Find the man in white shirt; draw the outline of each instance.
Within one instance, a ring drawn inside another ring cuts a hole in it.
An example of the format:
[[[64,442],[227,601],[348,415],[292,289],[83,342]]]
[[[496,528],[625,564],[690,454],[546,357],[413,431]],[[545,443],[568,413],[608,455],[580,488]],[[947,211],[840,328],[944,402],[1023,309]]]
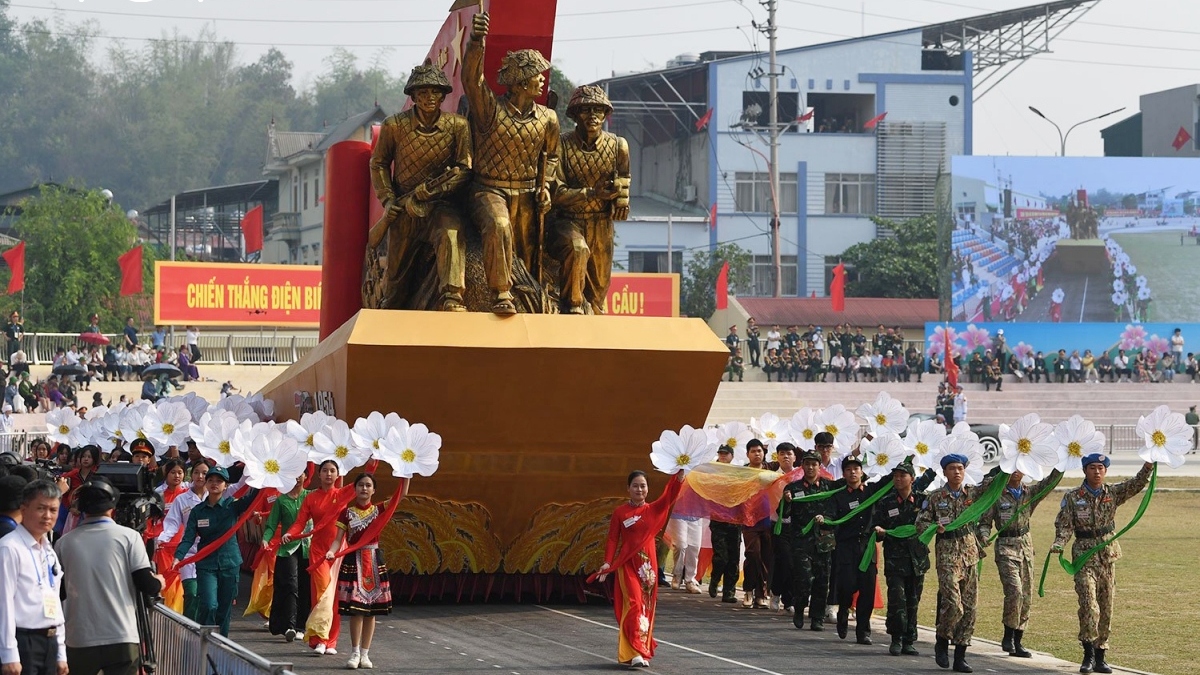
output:
[[[0,667],[5,675],[66,675],[68,670],[66,652],[63,609],[59,598],[63,570],[46,535],[52,530],[58,515],[61,493],[55,484],[45,480],[38,480],[26,485],[22,493],[21,525],[0,540],[0,634]]]
[[[771,329],[767,332],[766,339],[766,348],[768,352],[772,350],[778,350],[780,346],[782,337],[778,325],[773,325]]]
[[[967,398],[961,385],[956,386],[956,393],[954,399],[954,418],[955,424],[967,421],[967,416],[969,411]]]
[[[191,489],[177,496],[170,506],[163,523],[163,529],[157,540],[159,546],[169,543],[184,530],[192,509],[207,497],[205,486],[208,469],[208,465],[202,461],[194,464],[191,469]],[[195,621],[197,615],[196,599],[197,595],[196,569],[193,563],[180,568],[181,583],[184,591],[184,616]],[[194,543],[188,553],[189,557],[197,551]]]
[[[77,345],[71,345],[65,354],[64,363],[67,365],[79,365],[80,361],[80,354],[77,349]]]

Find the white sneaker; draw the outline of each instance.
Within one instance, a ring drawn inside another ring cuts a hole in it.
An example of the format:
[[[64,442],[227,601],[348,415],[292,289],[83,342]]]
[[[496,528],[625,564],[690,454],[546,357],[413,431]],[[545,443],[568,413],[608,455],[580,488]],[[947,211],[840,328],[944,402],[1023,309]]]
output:
[[[363,654],[361,657],[359,667],[361,669],[373,669],[373,664],[367,655]]]
[[[338,653],[336,649],[331,647],[325,650],[325,654],[328,655],[337,655]]]
[[[361,657],[359,653],[354,653],[347,662],[346,669],[358,669],[360,665]]]
[[[753,605],[753,599],[752,595],[747,593],[743,597],[743,604],[742,602],[744,608],[751,608]]]
[[[630,664],[631,667],[649,667],[649,661],[645,659],[640,655],[635,655],[631,661]]]
[[[673,577],[670,583],[670,588],[673,590],[679,590],[680,588],[679,580]]]
[[[700,586],[696,582],[692,580],[688,580],[685,585],[686,591],[690,594],[698,594],[702,593]]]
[[[311,649],[315,656],[319,656],[323,655],[327,653],[326,647],[324,643],[320,643]]]

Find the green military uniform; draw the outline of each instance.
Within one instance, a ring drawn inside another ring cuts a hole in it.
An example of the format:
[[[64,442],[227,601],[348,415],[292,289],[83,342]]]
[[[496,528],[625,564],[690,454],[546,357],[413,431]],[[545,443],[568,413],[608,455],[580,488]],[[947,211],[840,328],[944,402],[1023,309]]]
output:
[[[737,355],[733,355],[729,359],[725,372],[729,375],[729,381],[733,381],[735,374],[740,382],[743,380],[744,370],[744,361],[742,357]]]
[[[835,547],[835,529],[814,525],[807,534],[801,535],[801,530],[817,515],[830,516],[830,500],[807,502],[784,501],[784,516],[790,519],[790,532],[788,539],[791,555],[793,581],[794,625],[798,628],[803,628],[803,611],[806,604],[809,608],[810,629],[816,631],[823,630],[823,624],[829,593],[831,554]],[[843,481],[832,482],[819,477],[812,484],[803,478],[787,485],[784,489],[795,498],[832,491],[845,486]]]
[[[230,612],[237,589],[242,558],[236,537],[231,537],[208,556],[195,562],[196,572],[198,613],[197,622],[203,625],[220,625],[221,635],[228,635]],[[259,490],[251,489],[241,499],[221,498],[214,506],[206,499],[192,509],[181,541],[176,551],[176,560],[184,560],[194,541],[200,551],[233,528],[239,518],[252,504]]]
[[[1146,465],[1134,477],[1115,485],[1105,484],[1094,494],[1085,484],[1067,494],[1063,499],[1055,524],[1056,532],[1054,546],[1061,549],[1075,536],[1071,557],[1077,557],[1101,542],[1114,531],[1116,508],[1138,494],[1147,486],[1152,468]],[[1075,576],[1075,587],[1079,602],[1079,640],[1098,650],[1107,650],[1115,589],[1115,563],[1121,556],[1120,544],[1114,541],[1096,553]]]
[[[883,538],[884,572],[887,585],[887,613],[886,626],[894,646],[898,641],[904,654],[916,654],[914,644],[917,638],[918,610],[923,588],[924,576],[930,567],[928,546],[915,537],[899,538],[888,535]],[[914,524],[926,497],[923,491],[936,477],[936,472],[930,470],[914,483],[912,491],[906,499],[895,493],[887,495],[875,505],[874,524],[886,530],[892,530],[901,526]]]
[[[1062,472],[1054,470],[1043,480],[1028,487],[1006,488],[999,499],[981,519],[979,527],[979,539],[987,541],[994,526],[998,533],[994,547],[995,559],[1004,593],[1003,623],[1005,628],[1005,651],[1023,656],[1029,655],[1020,645],[1020,636],[1016,637],[1017,649],[1012,648],[1013,631],[1023,632],[1027,626],[1032,598],[1032,578],[1034,570],[1035,556],[1030,529],[1031,516],[1038,505],[1050,492],[1037,496],[1061,477]]]

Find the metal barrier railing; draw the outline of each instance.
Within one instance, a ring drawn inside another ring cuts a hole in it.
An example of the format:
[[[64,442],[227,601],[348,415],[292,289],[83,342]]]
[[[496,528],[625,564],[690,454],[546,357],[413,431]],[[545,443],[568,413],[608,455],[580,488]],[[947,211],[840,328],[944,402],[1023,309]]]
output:
[[[196,364],[257,365],[289,365],[304,357],[319,341],[315,334],[284,334],[262,332],[257,334],[249,333],[202,333],[196,342],[202,356]],[[25,333],[23,345],[28,361],[35,365],[51,364],[59,347],[65,349],[80,342],[77,334],[47,333]],[[167,344],[177,349],[185,344],[183,334],[176,333],[174,340],[167,338]],[[104,334],[113,345],[121,344],[122,334]],[[143,334],[140,338],[144,342],[149,337]]]
[[[167,675],[207,675],[214,672],[223,675],[294,675],[291,670],[292,664],[272,662],[248,650],[218,633],[216,627],[200,625],[159,604],[153,607],[150,613],[150,628],[155,641],[158,672]]]
[[[36,440],[48,437],[46,431],[17,431],[16,432],[0,433],[0,452],[14,452],[20,456],[23,460],[30,460],[34,459],[30,455],[30,445]]]

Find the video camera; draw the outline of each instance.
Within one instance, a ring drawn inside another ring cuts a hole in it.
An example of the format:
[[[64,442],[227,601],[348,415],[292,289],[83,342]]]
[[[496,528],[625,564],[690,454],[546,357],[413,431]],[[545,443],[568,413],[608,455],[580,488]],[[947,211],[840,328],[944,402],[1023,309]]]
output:
[[[116,504],[113,519],[118,524],[142,533],[150,519],[165,517],[166,507],[162,496],[153,489],[152,478],[142,464],[102,464],[97,466],[96,475],[104,478],[121,494]]]

